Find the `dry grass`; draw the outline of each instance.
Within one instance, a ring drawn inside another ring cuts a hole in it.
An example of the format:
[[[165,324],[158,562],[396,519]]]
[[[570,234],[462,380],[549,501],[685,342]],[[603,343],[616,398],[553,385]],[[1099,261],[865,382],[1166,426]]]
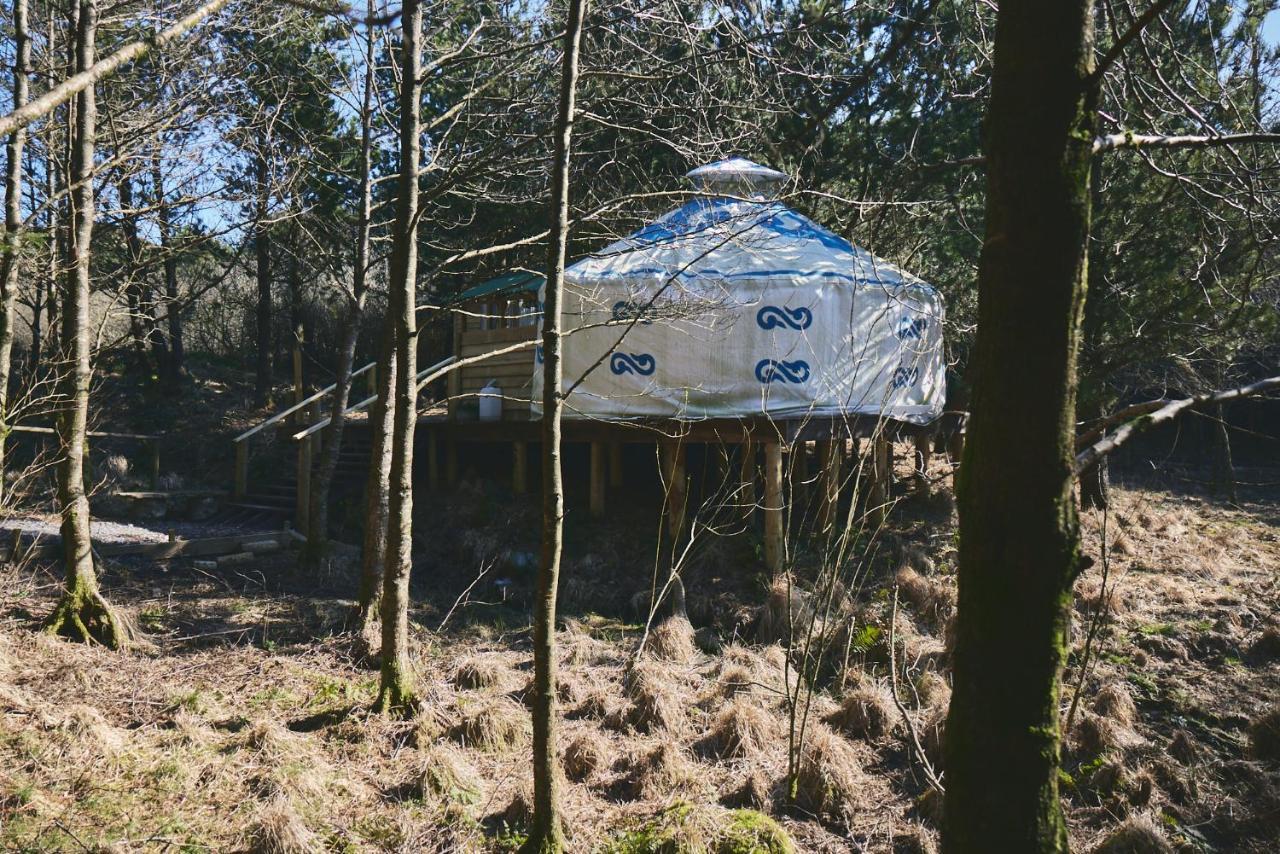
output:
[[[676,732],[682,731],[687,723],[686,703],[678,680],[670,671],[658,663],[642,661],[628,669],[624,678],[624,689],[630,704],[623,712],[627,723],[642,732],[649,733],[665,730]]]
[[[903,566],[895,573],[894,581],[898,588],[901,597],[921,618],[932,623],[945,620],[950,614],[954,604],[954,592],[951,586],[923,576],[910,566]]]
[[[1085,712],[1080,716],[1075,729],[1071,734],[1070,741],[1077,751],[1086,756],[1098,756],[1114,751],[1135,747],[1143,743],[1143,739],[1131,728],[1113,719],[1095,713]]]
[[[1174,849],[1167,839],[1157,823],[1148,814],[1138,814],[1130,817],[1116,829],[1109,833],[1095,850],[1095,854],[1173,854]]]
[[[763,644],[786,644],[789,639],[803,637],[814,618],[813,610],[807,598],[793,578],[788,575],[781,575],[773,580],[758,614],[756,629],[757,640]]]
[[[624,762],[622,772],[611,787],[612,794],[628,800],[658,800],[677,795],[686,796],[695,796],[703,793],[704,785],[696,765],[689,757],[683,747],[670,741],[663,741],[655,747],[632,754]]]
[[[1091,705],[1094,712],[1108,719],[1119,726],[1129,728],[1133,726],[1138,714],[1136,705],[1124,683],[1117,681],[1107,684],[1097,691]]]
[[[487,656],[485,657],[470,657],[460,662],[454,674],[453,681],[454,685],[459,688],[476,690],[496,687],[502,685],[510,671],[505,664],[496,657]]]
[[[825,727],[817,726],[812,730],[802,749],[797,775],[797,801],[801,807],[828,820],[840,823],[848,823],[858,811],[869,807],[871,790],[859,757],[848,743]]]
[[[468,760],[464,751],[444,743],[436,743],[423,752],[415,786],[423,799],[435,799],[463,805],[471,805],[481,801],[485,793],[484,780]]]
[[[248,850],[254,854],[310,854],[322,850],[323,846],[297,813],[288,797],[282,794],[276,796],[260,809],[250,829]]]
[[[1248,730],[1248,734],[1251,753],[1257,758],[1265,760],[1280,760],[1280,706],[1276,706],[1252,721]]]
[[[575,736],[568,744],[564,751],[563,764],[565,773],[569,780],[580,783],[588,780],[604,767],[610,752],[610,746],[607,739],[594,730],[587,730]]]
[[[739,699],[729,703],[717,714],[711,727],[698,743],[699,748],[704,754],[718,758],[732,758],[756,760],[780,743],[784,734],[782,726],[769,712],[753,702]]]
[[[531,735],[531,725],[528,711],[505,697],[487,701],[466,715],[450,732],[452,738],[463,745],[488,752],[499,752],[509,750],[526,743]]]
[[[935,671],[929,670],[922,673],[916,682],[916,692],[923,707],[930,709],[948,709],[951,697],[951,688],[949,683],[943,675]]]
[[[901,718],[886,685],[867,682],[846,693],[836,711],[826,718],[826,722],[852,737],[874,740],[881,739],[895,731],[901,724]]]
[[[651,629],[645,642],[644,651],[657,659],[685,665],[694,660],[698,654],[694,639],[694,630],[688,619],[681,617],[669,617]]]

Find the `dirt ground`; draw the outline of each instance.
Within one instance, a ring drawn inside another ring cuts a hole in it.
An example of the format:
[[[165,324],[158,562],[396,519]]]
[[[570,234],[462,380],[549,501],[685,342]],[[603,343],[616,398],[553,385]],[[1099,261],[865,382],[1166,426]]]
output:
[[[36,631],[58,590],[52,566],[8,566],[0,580],[0,848],[28,851],[510,851],[518,842],[529,804],[528,719],[524,701],[532,654],[523,584],[532,548],[528,507],[478,488],[421,504],[414,621],[421,710],[411,720],[384,719],[367,712],[378,683],[341,629],[354,585],[354,553],[343,549],[318,576],[299,577],[286,553],[222,572],[195,571],[188,563],[110,562],[103,589],[132,616],[145,641],[126,655],[70,644]],[[934,851],[938,808],[886,681],[888,637],[894,637],[899,696],[945,786],[939,747],[949,689],[946,632],[954,601],[954,514],[944,480],[928,501],[904,495],[848,603],[855,656],[815,677],[812,721],[800,761],[798,806],[787,806],[779,787],[788,767],[786,697],[796,678],[776,626],[811,618],[813,605],[800,570],[793,591],[762,576],[749,533],[703,549],[689,575],[691,626],[661,625],[635,664],[642,627],[630,601],[652,582],[652,521],[571,524],[565,570],[561,695],[568,823],[573,851],[730,850],[718,841],[722,828],[770,814],[801,851]],[[1159,484],[1132,482],[1117,488],[1105,522],[1109,553],[1081,578],[1064,706],[1073,698],[1087,645],[1091,662],[1064,751],[1062,783],[1074,849],[1124,851],[1276,851],[1280,840],[1280,502],[1263,488],[1231,505]],[[1104,516],[1092,512],[1084,519],[1086,550],[1098,558]],[[889,632],[895,583],[902,608]],[[1276,481],[1280,473],[1253,473],[1254,481]]]

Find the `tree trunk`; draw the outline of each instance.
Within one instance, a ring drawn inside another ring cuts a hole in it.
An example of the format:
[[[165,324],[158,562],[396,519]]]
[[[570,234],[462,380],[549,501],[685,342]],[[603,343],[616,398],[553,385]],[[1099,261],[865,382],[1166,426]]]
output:
[[[22,228],[21,196],[22,190],[22,158],[26,131],[17,128],[9,137],[6,146],[5,203],[5,225],[4,242],[0,259],[0,506],[4,505],[5,444],[9,428],[8,395],[20,260],[19,244]],[[27,0],[13,0],[15,61],[13,83],[13,97],[15,110],[27,101],[30,52],[27,23]]]
[[[361,111],[360,200],[357,241],[353,267],[352,298],[346,319],[336,381],[320,464],[315,476],[308,527],[310,534],[300,556],[303,567],[315,567],[328,551],[329,492],[341,450],[354,360],[361,319],[366,300],[371,233],[372,186],[371,182],[373,77],[375,57],[371,34],[366,54],[366,70]],[[365,625],[366,582],[362,573],[360,597],[361,627]],[[372,5],[367,11],[372,19]]]
[[[145,373],[163,376],[168,361],[165,343],[157,328],[153,291],[141,273],[143,246],[139,233],[134,203],[133,184],[130,177],[124,175],[117,186],[122,212],[122,229],[124,234],[127,258],[125,264],[124,277],[130,311],[130,326],[135,346],[139,369]]]
[[[987,221],[979,273],[979,320],[972,367],[977,378],[958,492],[960,526],[959,603],[953,694],[947,726],[944,849],[950,852],[1066,852],[1067,830],[1058,796],[1060,678],[1066,652],[1071,586],[1081,566],[1078,522],[1072,494],[1073,477],[1076,356],[1086,279],[1086,246],[1090,217],[1089,185],[1094,96],[1088,81],[1093,61],[1092,4],[1084,0],[1055,3],[1003,0],[998,11],[992,91],[986,127]]]
[[[534,801],[532,819],[527,839],[520,849],[527,854],[557,854],[565,849],[560,809],[560,770],[557,746],[557,691],[555,627],[559,573],[563,546],[564,495],[561,456],[561,432],[563,377],[561,332],[563,283],[569,222],[569,176],[582,24],[586,0],[568,0],[558,110],[554,130],[554,157],[551,170],[550,224],[543,322],[544,383],[542,427],[542,542],[534,605],[534,672],[532,705]]]
[[[170,392],[176,392],[184,372],[184,347],[178,289],[177,260],[173,245],[172,228],[172,214],[165,195],[159,147],[153,154],[152,173],[156,199],[159,241],[163,255],[163,266],[168,344],[168,358],[163,381]]]
[[[257,289],[256,340],[255,403],[261,407],[270,403],[273,385],[271,259],[271,240],[268,219],[269,202],[268,169],[265,153],[259,151],[255,166],[258,197],[255,234],[256,276]],[[259,140],[260,145],[265,145],[265,141]]]
[[[377,708],[382,711],[406,708],[413,701],[413,685],[408,646],[408,606],[412,551],[412,477],[416,414],[416,297],[418,178],[420,155],[420,88],[422,8],[419,0],[405,0],[402,9],[400,120],[400,171],[389,283],[389,316],[395,327],[396,371],[386,555],[381,608],[382,622],[381,680]]]
[[[1223,405],[1218,403],[1214,408],[1213,439],[1213,462],[1212,491],[1214,495],[1220,496],[1233,503],[1237,501],[1236,481],[1230,442],[1230,436]]]
[[[74,140],[70,172],[74,217],[72,243],[73,268],[63,306],[63,371],[60,409],[57,422],[61,456],[58,469],[58,494],[62,518],[61,533],[66,574],[66,591],[45,625],[49,630],[82,641],[95,641],[116,649],[127,642],[125,626],[98,590],[90,537],[90,509],[84,481],[90,378],[90,259],[94,204],[91,174],[94,164],[96,108],[94,88],[90,85],[77,96]],[[97,17],[96,0],[80,0],[76,34],[76,64],[79,71],[93,65]]]
[[[388,318],[388,326],[378,364],[378,398],[371,413],[370,422],[372,436],[369,468],[365,491],[365,524],[363,539],[361,578],[356,607],[356,629],[366,658],[372,659],[380,650],[379,612],[382,593],[382,577],[386,559],[392,443],[395,408],[396,371],[393,322]]]
[[[1092,510],[1100,510],[1108,507],[1110,494],[1109,465],[1107,458],[1103,458],[1096,464],[1081,472],[1079,476],[1080,490],[1080,503],[1082,508]]]

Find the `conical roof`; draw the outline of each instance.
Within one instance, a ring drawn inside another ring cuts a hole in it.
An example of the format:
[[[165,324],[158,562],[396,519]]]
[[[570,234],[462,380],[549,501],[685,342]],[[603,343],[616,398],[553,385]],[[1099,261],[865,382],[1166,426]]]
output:
[[[572,265],[566,272],[568,279],[584,283],[613,279],[639,281],[679,281],[789,278],[803,280],[817,277],[879,287],[928,287],[920,279],[877,257],[781,203],[740,200],[718,196],[698,197],[633,233]]]

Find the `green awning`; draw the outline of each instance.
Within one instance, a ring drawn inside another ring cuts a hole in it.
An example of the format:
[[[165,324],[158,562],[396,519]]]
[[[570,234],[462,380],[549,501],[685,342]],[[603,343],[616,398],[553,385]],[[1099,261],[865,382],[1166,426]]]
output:
[[[544,275],[528,272],[517,271],[504,274],[467,289],[458,295],[457,302],[463,302],[480,298],[498,295],[513,295],[521,293],[536,292],[542,285],[544,281]]]

